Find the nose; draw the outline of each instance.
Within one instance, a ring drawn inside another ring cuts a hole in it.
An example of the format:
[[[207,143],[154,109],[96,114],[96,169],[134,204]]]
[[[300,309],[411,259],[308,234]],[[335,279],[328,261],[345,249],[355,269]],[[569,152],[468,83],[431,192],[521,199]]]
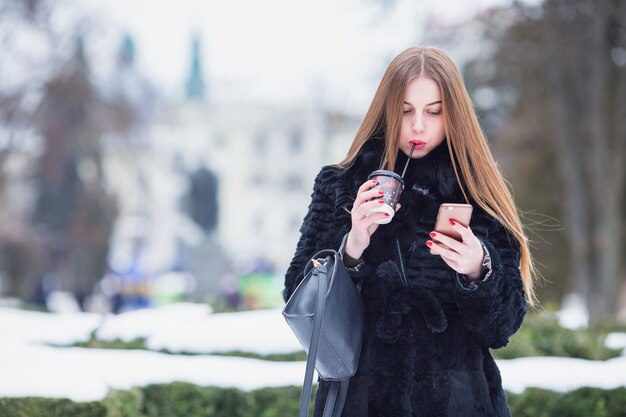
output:
[[[413,123],[413,131],[416,133],[420,133],[424,131],[424,122],[423,118],[420,114],[416,114]]]

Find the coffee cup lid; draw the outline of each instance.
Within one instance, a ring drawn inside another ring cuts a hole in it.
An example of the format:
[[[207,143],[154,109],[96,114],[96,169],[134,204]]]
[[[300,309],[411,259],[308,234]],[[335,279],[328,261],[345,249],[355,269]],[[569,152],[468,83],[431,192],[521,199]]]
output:
[[[377,176],[386,176],[391,177],[395,179],[401,183],[402,187],[404,187],[404,182],[401,176],[398,174],[392,171],[388,170],[376,170],[369,174],[368,179],[370,179]]]

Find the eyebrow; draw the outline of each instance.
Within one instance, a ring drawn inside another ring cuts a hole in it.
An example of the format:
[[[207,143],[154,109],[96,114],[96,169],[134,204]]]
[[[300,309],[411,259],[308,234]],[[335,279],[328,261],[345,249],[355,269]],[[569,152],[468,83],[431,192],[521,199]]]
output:
[[[426,104],[426,106],[434,105],[435,104],[439,104],[443,102],[440,100],[439,100],[431,103]],[[412,107],[412,104],[405,101],[404,100],[404,104],[411,105]]]

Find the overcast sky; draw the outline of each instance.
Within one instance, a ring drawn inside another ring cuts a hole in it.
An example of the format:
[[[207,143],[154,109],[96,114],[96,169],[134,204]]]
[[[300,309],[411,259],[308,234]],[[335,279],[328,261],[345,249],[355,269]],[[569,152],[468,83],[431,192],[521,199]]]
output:
[[[88,27],[89,41],[97,61],[95,71],[110,72],[111,56],[119,45],[122,31],[130,33],[136,41],[139,68],[163,93],[172,98],[181,98],[185,79],[189,71],[192,33],[198,33],[202,43],[204,74],[213,98],[222,98],[226,95],[253,99],[294,101],[310,99],[311,93],[333,103],[344,100],[357,106],[370,100],[375,87],[390,59],[405,48],[419,43],[422,36],[421,25],[427,19],[456,22],[465,20],[482,8],[508,3],[512,0],[395,0],[394,6],[384,9],[385,0],[325,0],[307,1],[281,0],[179,0],[175,2],[164,0],[74,0]],[[540,0],[526,0],[535,3]]]

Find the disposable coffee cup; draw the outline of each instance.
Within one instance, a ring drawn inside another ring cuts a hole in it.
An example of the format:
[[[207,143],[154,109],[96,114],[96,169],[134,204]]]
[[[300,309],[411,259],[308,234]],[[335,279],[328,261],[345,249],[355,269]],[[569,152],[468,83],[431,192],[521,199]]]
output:
[[[400,196],[404,189],[404,182],[401,176],[392,171],[386,170],[377,170],[369,174],[368,180],[377,180],[378,184],[374,188],[383,191],[384,195],[377,199],[383,199],[384,203],[378,207],[370,210],[366,213],[369,215],[376,213],[386,213],[390,216],[375,221],[375,223],[382,224],[387,224],[391,221],[395,213],[395,208]]]

